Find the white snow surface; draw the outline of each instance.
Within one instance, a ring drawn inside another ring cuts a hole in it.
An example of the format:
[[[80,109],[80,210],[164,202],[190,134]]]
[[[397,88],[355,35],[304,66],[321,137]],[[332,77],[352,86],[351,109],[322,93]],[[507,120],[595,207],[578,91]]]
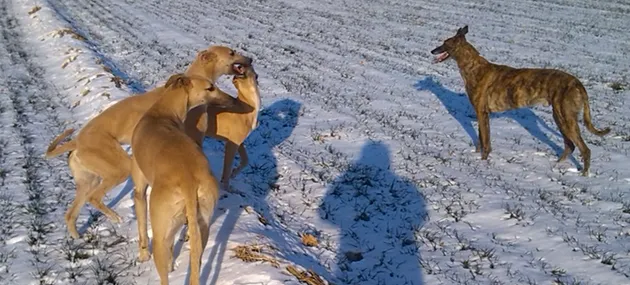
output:
[[[137,263],[137,229],[130,180],[113,189],[105,199],[124,219],[123,224],[113,224],[86,205],[77,223],[84,237],[75,241],[68,236],[62,216],[75,194],[65,155],[49,160],[42,158],[49,141],[66,128],[77,128],[118,100],[162,84],[171,74],[184,71],[199,50],[220,43],[254,58],[263,103],[258,126],[245,142],[250,158],[249,166],[231,182],[242,195],[222,191],[202,261],[202,284],[301,284],[285,267],[290,266],[312,271],[331,284],[630,284],[630,132],[629,127],[630,5],[627,1],[557,0],[410,1],[200,0],[2,0],[0,8],[0,284],[159,284],[153,262]],[[547,106],[492,114],[491,121],[492,154],[485,162],[473,151],[478,126],[454,61],[434,64],[430,51],[465,24],[469,24],[468,40],[490,61],[517,67],[545,67],[562,69],[579,77],[588,89],[594,124],[599,128],[610,126],[613,132],[602,138],[581,130],[592,153],[591,177],[579,176],[580,156],[576,149],[573,160],[555,163],[564,144]],[[179,239],[176,244],[176,267],[169,277],[171,284],[188,284],[188,244]],[[263,253],[279,263],[247,262],[235,257],[232,249],[241,245],[262,247]],[[217,176],[221,173],[224,144],[206,137],[203,148]],[[307,246],[300,241],[304,233],[317,237],[317,246]],[[221,89],[237,94],[227,76],[218,82]]]

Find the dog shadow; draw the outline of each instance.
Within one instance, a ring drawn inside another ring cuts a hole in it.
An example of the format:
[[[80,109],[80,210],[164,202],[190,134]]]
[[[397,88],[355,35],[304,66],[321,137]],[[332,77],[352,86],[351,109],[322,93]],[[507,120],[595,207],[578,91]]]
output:
[[[414,86],[417,90],[422,90],[431,92],[439,99],[452,117],[456,119],[472,140],[472,144],[475,145],[479,142],[478,133],[473,126],[472,122],[477,120],[475,112],[466,94],[455,92],[446,88],[430,76],[428,76],[423,79],[415,83]],[[537,116],[530,108],[520,108],[502,112],[491,113],[489,118],[509,118],[517,122],[534,137],[549,146],[555,152],[556,156],[560,156],[563,152],[563,148],[551,140],[547,133],[550,133],[562,139],[562,135]],[[580,166],[579,162],[573,156],[569,157],[578,169]]]
[[[234,186],[241,181],[238,177],[246,178],[249,190],[243,194],[246,202],[250,203],[260,214],[266,218],[272,227],[276,223],[266,202],[266,197],[277,182],[279,177],[277,166],[277,160],[272,150],[289,137],[297,125],[301,103],[290,99],[280,99],[259,112],[259,125],[248,137],[245,142],[249,158],[249,165],[230,183]],[[227,212],[215,211],[213,221],[222,215],[226,215],[221,227],[217,233],[214,244],[203,266],[200,278],[202,284],[216,284],[219,276],[226,250],[228,240],[235,227],[237,222],[245,207],[233,205],[239,203],[238,195],[228,193],[218,204],[217,208],[221,208],[222,204],[226,206]],[[219,149],[223,155],[224,145],[221,141]],[[223,156],[211,158],[222,162]],[[241,158],[237,157],[234,164],[239,163]]]
[[[319,207],[320,217],[338,228],[340,234],[336,269],[333,273],[336,280],[344,280],[350,284],[362,284],[370,281],[380,284],[409,284],[418,285],[423,284],[423,273],[419,261],[420,245],[414,237],[414,232],[421,228],[428,219],[425,197],[414,184],[390,170],[391,164],[390,151],[383,142],[369,142],[364,145],[359,158],[348,167],[329,187]],[[392,271],[374,269],[376,264],[382,264],[382,268],[397,268]]]

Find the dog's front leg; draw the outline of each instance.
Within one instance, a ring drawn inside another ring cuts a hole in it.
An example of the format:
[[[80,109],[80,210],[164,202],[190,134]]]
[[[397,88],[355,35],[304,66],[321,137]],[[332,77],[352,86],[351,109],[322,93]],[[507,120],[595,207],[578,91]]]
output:
[[[486,160],[490,152],[492,151],[490,139],[489,113],[489,112],[481,110],[477,112],[477,116],[479,125],[479,143],[477,148],[481,148],[481,153],[482,151],[481,158],[482,160]]]

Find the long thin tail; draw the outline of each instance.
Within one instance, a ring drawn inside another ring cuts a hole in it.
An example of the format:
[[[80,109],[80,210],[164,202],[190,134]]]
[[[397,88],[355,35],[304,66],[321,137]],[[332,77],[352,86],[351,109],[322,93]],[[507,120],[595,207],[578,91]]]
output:
[[[586,127],[590,132],[594,134],[599,136],[603,136],[609,133],[612,130],[608,127],[607,127],[601,130],[596,129],[593,125],[592,122],[590,111],[590,106],[587,98],[584,100],[583,115],[583,120]]]
[[[188,233],[190,237],[189,243],[190,247],[190,260],[189,264],[190,268],[190,284],[193,285],[199,284],[200,274],[200,265],[202,250],[202,240],[198,222],[198,188],[185,201],[186,216],[188,223]]]
[[[66,130],[55,138],[49,145],[46,152],[45,157],[50,158],[55,157],[63,153],[76,149],[76,141],[72,140],[60,146],[59,145],[60,142],[71,135],[74,131],[74,128],[66,129]]]

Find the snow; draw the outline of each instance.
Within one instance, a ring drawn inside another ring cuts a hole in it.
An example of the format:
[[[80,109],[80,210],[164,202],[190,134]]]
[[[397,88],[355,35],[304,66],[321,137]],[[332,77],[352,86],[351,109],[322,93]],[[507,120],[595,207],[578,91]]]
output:
[[[86,0],[10,0],[0,3],[0,223],[0,284],[156,284],[159,280],[152,262],[137,263],[137,231],[130,180],[113,189],[105,199],[125,220],[120,224],[112,224],[88,205],[83,209],[77,225],[85,237],[74,241],[67,235],[63,215],[75,195],[65,156],[49,160],[42,159],[45,149],[54,136],[69,127],[77,128],[115,102],[163,83],[171,74],[183,71],[199,50],[214,44],[227,45],[254,58],[262,101],[259,126],[245,141],[251,163],[230,184],[242,194],[221,193],[202,262],[202,284],[301,284],[286,268],[290,265],[312,271],[333,284],[630,284],[630,191],[628,107],[630,36],[626,30],[630,5],[622,1],[555,0],[537,1],[373,1],[193,0],[171,1]],[[434,65],[430,51],[465,24],[469,24],[468,40],[490,61],[513,66],[560,68],[578,76],[588,90],[595,127],[612,127],[612,133],[600,139],[581,128],[592,155],[591,176],[579,176],[580,154],[562,163],[555,162],[564,145],[548,107],[541,106],[491,115],[492,152],[488,161],[481,160],[472,143],[477,140],[477,122],[453,60]],[[170,277],[171,284],[186,284],[188,277],[188,244],[180,240],[175,244],[176,266]],[[234,256],[234,247],[261,245],[265,254],[279,262],[278,268],[267,262],[246,262]],[[203,147],[217,177],[221,172],[223,144],[207,137]],[[237,94],[228,76],[218,82],[223,91]],[[301,242],[302,234],[315,235],[319,245],[308,247]],[[28,14],[37,5],[41,10]]]

